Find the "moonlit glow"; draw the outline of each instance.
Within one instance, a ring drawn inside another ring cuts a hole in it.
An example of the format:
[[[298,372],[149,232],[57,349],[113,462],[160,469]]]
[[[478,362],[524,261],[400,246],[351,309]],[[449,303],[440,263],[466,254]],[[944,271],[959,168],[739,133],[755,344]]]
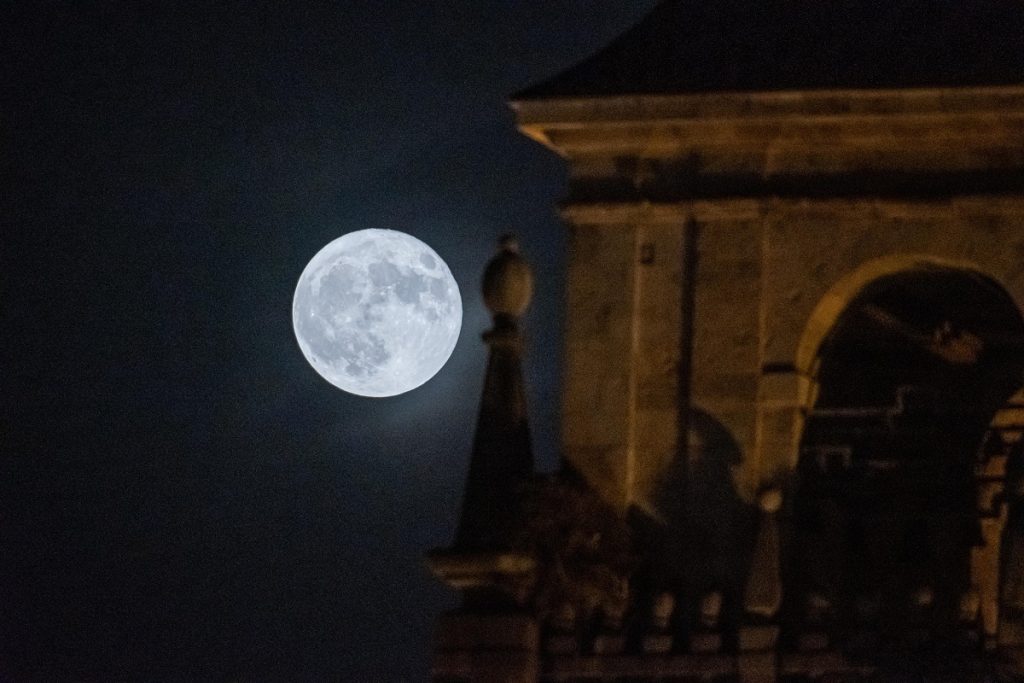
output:
[[[405,233],[390,230],[368,229],[349,233],[327,244],[308,264],[299,279],[293,301],[293,326],[301,351],[315,370],[331,384],[356,395],[381,397],[405,393],[425,383],[443,367],[456,345],[462,323],[462,305],[458,286],[444,261],[428,245]]]

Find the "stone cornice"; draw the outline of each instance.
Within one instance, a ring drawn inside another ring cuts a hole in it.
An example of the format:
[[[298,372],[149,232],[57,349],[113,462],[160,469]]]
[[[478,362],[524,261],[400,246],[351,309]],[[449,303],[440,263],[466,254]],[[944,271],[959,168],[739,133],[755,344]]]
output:
[[[877,91],[790,92],[571,99],[513,103],[520,131],[568,159],[573,178],[615,178],[678,185],[677,177],[697,174],[717,179],[750,175],[765,177],[812,174],[823,177],[852,172],[963,173],[1013,171],[1024,168],[1024,87]]]
[[[976,112],[1024,112],[1024,86],[993,86],[989,87],[888,90],[832,90],[628,96],[514,101],[510,103],[521,129],[546,128],[575,128],[585,123],[624,124],[655,121],[669,122],[673,121],[804,117],[871,116]]]
[[[570,99],[513,103],[521,131],[564,157],[569,165],[569,197],[574,203],[593,199],[664,202],[709,197],[824,196],[880,196],[929,197],[962,194],[1017,194],[1024,188],[1024,86],[955,89],[781,92]]]
[[[563,205],[559,211],[565,220],[575,225],[644,225],[652,228],[661,225],[674,227],[691,218],[701,223],[757,220],[771,213],[779,217],[787,212],[828,213],[835,212],[864,214],[865,220],[876,220],[882,218],[931,218],[937,220],[948,220],[950,216],[961,212],[975,215],[1012,216],[1024,217],[1024,197],[1010,196],[970,195],[937,200],[921,201],[879,198],[846,198],[806,199],[770,198],[759,199],[731,198],[660,203],[632,203],[628,202],[576,203]]]

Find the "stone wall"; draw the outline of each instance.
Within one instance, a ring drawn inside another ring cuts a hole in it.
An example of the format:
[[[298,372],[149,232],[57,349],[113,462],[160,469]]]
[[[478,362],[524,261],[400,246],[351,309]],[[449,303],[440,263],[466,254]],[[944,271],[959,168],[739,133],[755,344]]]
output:
[[[818,346],[848,302],[869,282],[881,276],[934,263],[981,272],[999,282],[1019,305],[1024,305],[1024,87],[951,90],[818,92],[616,98],[514,103],[523,131],[563,155],[570,166],[570,189],[563,211],[570,233],[563,423],[564,454],[612,503],[659,512],[667,480],[698,467],[701,458],[724,458],[738,497],[751,502],[759,488],[787,472],[795,462],[803,409],[813,389],[813,362]],[[723,428],[727,439],[700,433],[707,423]]]

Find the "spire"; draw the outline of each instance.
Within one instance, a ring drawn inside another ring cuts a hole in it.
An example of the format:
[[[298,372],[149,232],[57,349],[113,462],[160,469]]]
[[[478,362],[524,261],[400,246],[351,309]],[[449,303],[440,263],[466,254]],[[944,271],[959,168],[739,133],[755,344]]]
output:
[[[433,572],[443,581],[464,592],[464,604],[492,609],[497,605],[518,604],[527,597],[535,566],[534,557],[516,548],[517,536],[521,533],[522,489],[534,472],[521,367],[522,341],[517,324],[532,298],[533,279],[529,266],[519,254],[517,242],[510,234],[501,238],[498,251],[486,267],[483,280],[483,298],[493,317],[493,327],[482,335],[489,348],[489,357],[458,529],[452,547],[428,553],[428,562]]]
[[[463,551],[509,551],[519,506],[519,487],[533,472],[533,463],[521,366],[522,341],[517,322],[531,301],[533,284],[532,271],[520,255],[517,241],[509,234],[500,239],[498,252],[486,267],[483,280],[483,298],[493,317],[492,329],[484,333],[483,339],[490,348],[489,357],[455,549]]]

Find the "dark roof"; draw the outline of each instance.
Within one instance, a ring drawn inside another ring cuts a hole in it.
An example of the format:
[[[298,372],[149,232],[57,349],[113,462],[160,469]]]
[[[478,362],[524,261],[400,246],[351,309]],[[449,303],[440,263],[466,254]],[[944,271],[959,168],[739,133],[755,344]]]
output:
[[[665,0],[638,24],[595,55],[551,79],[518,93],[513,100],[609,95],[842,88],[879,88],[1024,84],[1024,0]]]

